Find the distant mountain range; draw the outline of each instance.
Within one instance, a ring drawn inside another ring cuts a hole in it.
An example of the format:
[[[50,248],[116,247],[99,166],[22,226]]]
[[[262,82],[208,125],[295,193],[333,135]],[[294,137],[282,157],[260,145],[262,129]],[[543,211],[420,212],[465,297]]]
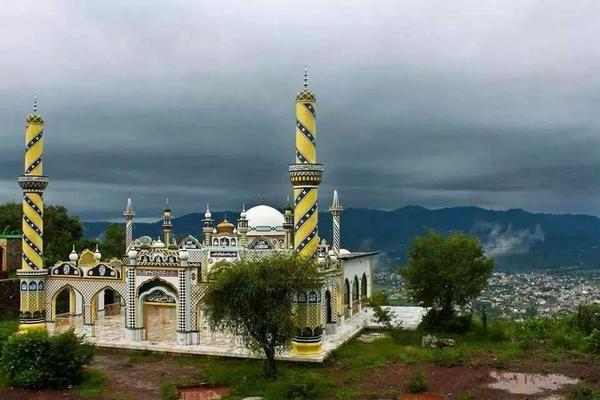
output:
[[[403,264],[406,251],[413,236],[422,234],[430,228],[443,232],[461,231],[477,235],[488,254],[496,258],[498,270],[517,270],[571,268],[598,268],[600,264],[600,218],[584,215],[531,213],[520,209],[495,211],[474,207],[454,207],[434,210],[416,206],[407,206],[391,211],[386,211],[358,208],[345,210],[342,215],[342,246],[352,251],[373,250],[381,251],[377,267],[381,269],[391,269]],[[173,219],[173,232],[177,237],[191,234],[197,237],[201,236],[201,224],[202,214],[192,213]],[[153,223],[134,223],[134,237],[145,235],[155,237],[161,234],[161,221]],[[110,222],[84,222],[85,236],[89,238],[100,237]],[[319,228],[321,235],[329,241],[331,236],[331,215],[322,211],[319,216]],[[232,216],[238,212],[213,212],[214,221],[221,221],[225,214]]]

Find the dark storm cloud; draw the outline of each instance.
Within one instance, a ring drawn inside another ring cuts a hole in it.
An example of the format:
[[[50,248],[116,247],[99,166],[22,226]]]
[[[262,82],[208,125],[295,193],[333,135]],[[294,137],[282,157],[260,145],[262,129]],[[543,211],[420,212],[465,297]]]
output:
[[[473,205],[495,208],[524,208],[536,211],[599,213],[600,121],[600,48],[593,45],[599,33],[600,4],[590,1],[458,1],[389,1],[344,1],[292,3],[263,1],[149,3],[145,2],[1,2],[0,25],[0,201],[19,198],[15,178],[22,170],[23,124],[34,90],[39,90],[41,108],[46,120],[45,171],[52,179],[45,198],[52,203],[61,203],[86,218],[118,218],[127,197],[134,197],[140,216],[157,215],[167,196],[177,214],[202,210],[208,201],[214,209],[234,209],[264,201],[281,206],[289,192],[287,166],[294,156],[294,97],[301,84],[302,67],[308,63],[318,100],[319,158],[326,168],[321,207],[325,207],[333,189],[338,188],[344,205],[392,209],[409,203],[428,206]]]

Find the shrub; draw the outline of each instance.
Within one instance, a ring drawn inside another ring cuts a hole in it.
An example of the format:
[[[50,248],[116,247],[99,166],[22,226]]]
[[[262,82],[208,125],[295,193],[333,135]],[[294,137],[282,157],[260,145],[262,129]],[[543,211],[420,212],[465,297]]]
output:
[[[436,350],[434,357],[434,361],[441,366],[448,368],[457,366],[462,365],[466,362],[466,356],[462,350],[455,348],[444,348],[442,349]]]
[[[422,371],[418,371],[412,375],[409,380],[407,384],[406,390],[411,393],[416,393],[425,392],[428,388],[426,377]]]
[[[586,340],[588,344],[588,348],[589,352],[596,354],[600,354],[600,330],[598,329],[594,329],[594,330],[586,339]]]
[[[310,400],[323,398],[329,392],[329,386],[324,379],[314,374],[306,372],[300,372],[287,375],[281,378],[276,382],[269,386],[265,393],[265,399],[279,399],[302,400]]]
[[[11,336],[5,344],[2,353],[2,367],[10,385],[30,389],[53,388],[62,388],[82,382],[84,376],[82,367],[93,359],[93,346],[84,343],[82,339],[77,336],[71,331],[58,335],[50,335],[44,331],[37,330]]]
[[[429,332],[458,333],[465,333],[470,331],[473,326],[473,318],[472,314],[456,315],[448,316],[432,308],[423,318],[419,325],[419,329]]]
[[[582,384],[578,384],[574,386],[569,392],[566,398],[568,400],[600,400],[600,390],[594,389],[588,386]]]
[[[487,333],[488,338],[492,341],[497,342],[508,340],[510,336],[508,332],[508,328],[506,323],[502,321],[493,321],[489,326]]]
[[[577,327],[582,331],[587,334],[591,334],[594,329],[600,330],[600,304],[593,304],[589,305],[581,305],[578,307],[576,319],[577,321]]]

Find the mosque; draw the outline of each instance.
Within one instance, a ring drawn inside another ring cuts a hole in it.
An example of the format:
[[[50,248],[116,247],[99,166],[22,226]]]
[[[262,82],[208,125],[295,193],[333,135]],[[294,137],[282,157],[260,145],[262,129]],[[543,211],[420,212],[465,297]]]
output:
[[[198,227],[202,237],[189,236],[178,242],[172,236],[171,210],[167,203],[162,214],[162,238],[133,237],[134,207],[130,198],[123,213],[125,224],[125,245],[122,258],[103,259],[100,249],[77,251],[74,247],[67,260],[46,268],[43,264],[43,194],[49,179],[43,175],[43,118],[37,111],[37,100],[31,115],[27,115],[25,137],[25,173],[17,179],[23,191],[22,260],[18,275],[20,279],[20,329],[46,329],[54,333],[72,328],[99,343],[114,343],[115,347],[135,348],[136,344],[160,345],[164,348],[188,346],[192,348],[209,345],[220,332],[211,332],[203,320],[202,299],[211,267],[222,261],[233,262],[247,258],[259,258],[274,252],[297,252],[303,255],[316,257],[319,261],[320,283],[296,294],[294,299],[296,334],[292,342],[291,357],[320,354],[324,338],[343,330],[361,311],[372,291],[373,259],[377,252],[351,252],[341,248],[340,226],[343,209],[334,190],[330,208],[333,230],[330,244],[318,231],[318,188],[323,176],[323,166],[317,162],[316,97],[308,87],[308,78],[305,70],[304,87],[296,96],[295,162],[289,166],[290,181],[293,188],[293,204],[287,204],[282,212],[264,203],[241,211],[235,223],[226,220],[215,222],[208,207]]]

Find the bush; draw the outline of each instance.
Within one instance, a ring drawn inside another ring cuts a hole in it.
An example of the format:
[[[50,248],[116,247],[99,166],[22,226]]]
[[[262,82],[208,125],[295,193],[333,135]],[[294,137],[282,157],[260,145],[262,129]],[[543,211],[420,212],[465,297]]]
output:
[[[490,340],[495,342],[499,342],[508,340],[510,336],[508,330],[507,324],[502,321],[493,321],[489,326],[487,335]]]
[[[308,372],[301,372],[293,374],[287,375],[281,378],[267,389],[265,393],[265,399],[279,399],[302,400],[310,400],[323,398],[329,392],[329,385],[320,377]]]
[[[596,354],[600,354],[600,330],[598,329],[594,329],[594,330],[586,339],[586,340],[588,344],[588,348],[589,352]]]
[[[418,393],[425,392],[428,388],[426,377],[422,371],[418,371],[412,375],[407,384],[406,390],[411,393]]]
[[[600,390],[594,389],[590,387],[586,386],[582,384],[579,384],[572,387],[566,398],[568,400],[600,400]]]
[[[20,334],[12,335],[4,345],[2,353],[2,367],[8,381],[11,386],[30,389],[55,388],[64,388],[81,382],[84,376],[82,367],[90,362],[93,357],[93,346],[86,344],[71,331],[58,335],[50,335],[44,331],[37,330]]]
[[[591,334],[595,328],[596,329],[600,330],[600,304],[593,304],[591,305],[579,305],[577,313],[577,327],[586,334]]]
[[[431,309],[423,318],[419,325],[419,329],[429,332],[458,333],[465,333],[470,331],[473,326],[473,318],[472,314],[456,315],[448,315],[445,313],[440,312],[435,309]]]

